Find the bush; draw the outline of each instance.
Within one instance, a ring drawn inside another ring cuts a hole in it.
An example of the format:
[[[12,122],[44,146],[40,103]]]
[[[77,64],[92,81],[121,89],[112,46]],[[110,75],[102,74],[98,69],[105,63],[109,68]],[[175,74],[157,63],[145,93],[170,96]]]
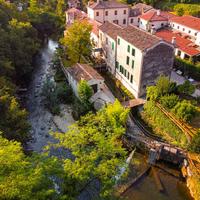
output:
[[[176,145],[180,146],[184,148],[187,144],[187,139],[184,133],[163,113],[162,112],[155,104],[154,102],[150,101],[149,101],[145,103],[144,108],[142,115],[143,120],[152,128],[154,132],[162,137],[169,142]]]
[[[180,58],[176,57],[175,59],[175,63],[174,63],[177,68],[184,72],[184,75],[187,75],[198,81],[200,81],[200,63],[193,64],[191,61],[184,60]]]
[[[57,93],[58,98],[61,103],[71,103],[73,100],[73,93],[72,89],[68,84],[67,86],[66,82],[62,82],[62,83],[57,84],[57,89],[56,87]]]
[[[193,138],[190,145],[189,144],[189,148],[192,152],[199,153],[200,153],[200,132],[198,132]]]
[[[195,86],[191,84],[187,79],[184,83],[178,86],[177,87],[177,91],[182,94],[188,95],[192,95],[193,94],[195,90]]]
[[[185,100],[182,101],[177,103],[175,107],[174,107],[172,111],[173,111],[178,118],[186,122],[190,122],[195,115],[196,113],[196,107],[192,105],[189,101]]]
[[[173,94],[171,95],[167,95],[160,98],[160,103],[166,108],[171,109],[178,103],[179,99],[179,97],[177,95]]]

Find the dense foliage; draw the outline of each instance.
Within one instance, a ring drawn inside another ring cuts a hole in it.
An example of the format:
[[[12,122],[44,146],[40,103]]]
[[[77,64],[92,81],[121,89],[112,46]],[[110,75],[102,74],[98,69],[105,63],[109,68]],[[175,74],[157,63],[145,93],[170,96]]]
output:
[[[62,172],[60,163],[53,157],[49,158],[44,155],[39,156],[35,155],[29,158],[25,156],[19,142],[9,141],[1,136],[0,137],[0,144],[1,148],[0,155],[0,164],[1,162],[0,169],[0,198],[9,200],[14,199],[26,200],[29,199],[35,200],[42,199],[40,200],[53,199],[58,199],[58,194],[54,187],[53,181],[51,178],[52,174],[55,177],[59,177],[60,172]]]
[[[67,179],[65,190],[66,194],[69,190],[73,190],[75,194],[74,195],[78,194],[92,181],[98,181],[102,184],[100,188],[102,196],[109,196],[113,186],[115,183],[115,176],[120,173],[120,168],[123,164],[125,160],[126,152],[122,147],[122,143],[120,139],[125,132],[125,128],[124,128],[129,110],[123,108],[117,100],[113,105],[111,104],[108,105],[95,114],[90,113],[83,117],[76,123],[64,134],[57,133],[55,134],[56,138],[60,141],[59,146],[70,149],[75,158],[74,160],[66,159],[64,163],[65,177],[66,175]]]
[[[144,112],[142,113],[142,117],[154,131],[157,135],[158,134],[168,141],[175,145],[180,146],[184,148],[187,147],[187,139],[185,135],[169,118],[157,107],[156,108],[155,102],[151,101],[148,101],[144,106]]]
[[[68,28],[63,39],[61,41],[64,46],[66,49],[66,53],[69,58],[72,62],[72,63],[76,63],[81,61],[82,56],[90,56],[91,54],[92,46],[90,38],[90,33],[92,29],[92,26],[86,21],[76,21]]]

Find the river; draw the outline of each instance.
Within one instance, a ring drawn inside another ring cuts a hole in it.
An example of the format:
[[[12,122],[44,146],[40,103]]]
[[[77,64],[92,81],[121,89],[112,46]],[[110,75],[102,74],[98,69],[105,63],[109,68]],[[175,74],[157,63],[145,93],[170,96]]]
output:
[[[69,125],[75,122],[71,114],[71,107],[68,105],[61,105],[61,109],[62,111],[60,116],[54,116],[45,108],[44,103],[44,98],[41,93],[43,85],[46,79],[49,78],[53,79],[55,71],[52,68],[50,64],[54,54],[57,46],[58,46],[56,42],[49,40],[47,44],[41,49],[40,53],[36,59],[35,66],[31,80],[28,88],[26,106],[29,113],[29,121],[31,125],[31,132],[32,140],[28,144],[28,149],[32,150],[36,152],[42,152],[44,148],[49,142],[54,143],[56,142],[54,138],[48,133],[52,131],[66,132]],[[181,182],[177,179],[167,174],[161,170],[158,172],[166,190],[165,189],[165,193],[160,193],[157,189],[151,173],[146,177],[139,183],[127,191],[124,197],[130,200],[172,200],[186,200],[190,199],[186,196],[185,183]],[[61,158],[65,153],[65,157],[70,157],[70,152],[59,149],[57,150],[51,150],[51,155],[55,155]],[[77,199],[86,200],[91,199],[89,194],[86,194],[89,192],[84,191],[82,195]],[[135,170],[136,169],[133,165],[132,169]],[[145,160],[141,162],[145,162]]]
[[[29,117],[28,120],[31,125],[31,129],[30,133],[33,139],[28,143],[28,149],[38,152],[41,152],[45,146],[49,143],[55,143],[55,139],[49,134],[51,131],[66,132],[68,126],[72,124],[74,121],[71,115],[71,109],[69,105],[61,105],[62,109],[61,115],[57,116],[52,115],[45,107],[44,102],[44,98],[41,93],[42,91],[43,85],[46,79],[49,78],[54,81],[54,76],[55,72],[52,67],[51,62],[58,44],[50,39],[47,44],[44,45],[36,59],[34,66],[35,66],[31,80],[28,89],[26,105],[27,109],[29,113]],[[51,154],[58,154],[62,152],[54,150]]]

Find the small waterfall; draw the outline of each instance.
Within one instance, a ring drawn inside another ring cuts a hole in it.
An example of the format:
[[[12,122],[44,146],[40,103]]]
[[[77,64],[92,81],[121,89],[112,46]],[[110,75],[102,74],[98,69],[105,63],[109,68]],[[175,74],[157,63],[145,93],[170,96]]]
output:
[[[123,167],[120,168],[120,171],[118,175],[116,176],[115,177],[117,183],[125,172],[129,165],[132,159],[136,149],[134,149],[130,154],[126,160],[126,161]]]

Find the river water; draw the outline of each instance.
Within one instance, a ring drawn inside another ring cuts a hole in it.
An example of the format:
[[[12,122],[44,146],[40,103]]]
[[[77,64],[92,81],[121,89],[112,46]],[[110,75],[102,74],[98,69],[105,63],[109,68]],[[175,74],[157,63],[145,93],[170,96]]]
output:
[[[71,115],[71,109],[69,105],[61,105],[61,109],[62,111],[60,116],[55,116],[50,113],[45,107],[44,102],[44,98],[41,93],[42,91],[43,85],[46,79],[49,78],[54,82],[54,77],[55,71],[52,67],[51,62],[58,44],[50,39],[47,44],[44,45],[36,59],[35,66],[33,73],[32,78],[29,85],[27,96],[26,106],[29,113],[29,121],[31,125],[31,131],[32,141],[28,143],[28,149],[38,152],[41,152],[45,146],[49,143],[54,143],[56,142],[53,137],[49,134],[51,131],[66,132],[68,126],[72,124],[74,121]],[[50,154],[57,154],[61,153],[61,150],[55,150]]]
[[[48,133],[52,131],[66,132],[68,126],[74,123],[71,113],[71,107],[68,105],[61,105],[62,112],[60,116],[54,116],[45,108],[44,103],[44,98],[41,94],[42,88],[44,83],[47,78],[51,78],[53,81],[54,73],[55,73],[50,64],[54,54],[57,46],[58,46],[56,42],[49,40],[47,44],[42,48],[39,55],[36,60],[35,65],[35,69],[32,76],[28,90],[27,95],[26,107],[29,112],[29,121],[31,125],[31,132],[32,140],[28,144],[28,149],[38,152],[41,152],[48,143],[56,143],[55,139]],[[157,190],[155,182],[151,173],[151,171],[147,177],[145,177],[142,181],[136,185],[130,188],[124,195],[124,199],[133,200],[186,200],[190,199],[187,195],[184,183],[166,173],[162,171],[158,171],[159,174],[165,189],[165,193],[161,193]],[[52,150],[50,155],[55,155],[62,158],[64,153],[66,157],[70,157],[70,152],[59,149],[57,150]],[[92,199],[90,195],[85,190],[82,195],[77,199],[86,200]],[[132,169],[134,170],[137,168],[133,167]]]

